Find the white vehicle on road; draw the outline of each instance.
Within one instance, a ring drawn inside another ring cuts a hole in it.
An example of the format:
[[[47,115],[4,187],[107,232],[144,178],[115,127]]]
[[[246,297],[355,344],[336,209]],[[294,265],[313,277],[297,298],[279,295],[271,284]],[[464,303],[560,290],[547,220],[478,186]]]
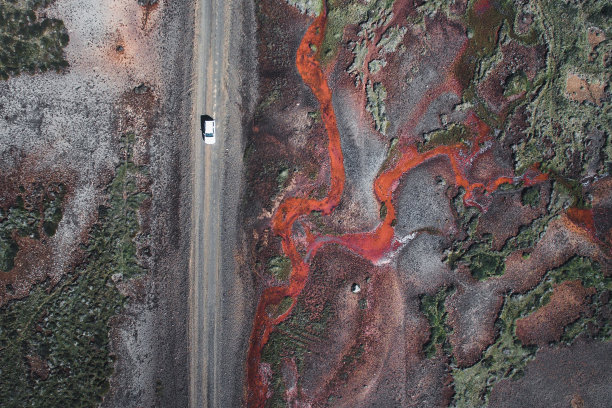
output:
[[[214,144],[216,140],[215,131],[215,122],[213,118],[208,115],[201,115],[200,120],[201,118],[201,126],[202,136],[206,144]]]

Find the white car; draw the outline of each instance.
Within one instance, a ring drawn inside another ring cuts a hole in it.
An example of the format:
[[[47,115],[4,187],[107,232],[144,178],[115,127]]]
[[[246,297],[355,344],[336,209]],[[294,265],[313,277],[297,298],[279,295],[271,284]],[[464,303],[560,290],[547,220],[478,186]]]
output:
[[[216,140],[215,133],[215,122],[213,118],[208,115],[201,115],[201,126],[202,136],[206,144],[214,144]]]

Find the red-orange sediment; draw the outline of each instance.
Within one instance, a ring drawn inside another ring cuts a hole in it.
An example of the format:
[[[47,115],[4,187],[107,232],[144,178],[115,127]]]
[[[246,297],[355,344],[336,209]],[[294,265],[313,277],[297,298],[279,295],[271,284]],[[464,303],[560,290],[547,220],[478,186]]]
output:
[[[583,209],[572,207],[567,210],[567,216],[574,224],[579,226],[583,228],[587,231],[593,236],[597,235],[596,234],[595,226],[594,222],[592,209]]]
[[[305,258],[299,253],[292,233],[294,222],[316,210],[328,216],[340,202],[345,182],[345,173],[340,138],[332,103],[332,94],[314,48],[320,49],[326,26],[326,10],[313,22],[306,32],[297,51],[296,64],[303,81],[307,84],[320,104],[321,114],[328,136],[328,149],[330,164],[330,186],[327,196],[321,200],[293,197],[285,199],[278,208],[272,220],[272,231],[281,238],[283,252],[291,260],[292,268],[288,286],[267,287],[261,295],[255,317],[247,358],[247,394],[246,399],[248,407],[263,407],[268,397],[268,374],[261,364],[261,353],[273,328],[287,318],[306,283],[309,271],[309,261],[319,247],[329,242],[339,243],[372,262],[378,261],[402,243],[395,238],[394,225],[396,213],[392,200],[394,190],[398,187],[400,178],[407,172],[425,162],[441,156],[448,157],[455,176],[454,184],[465,189],[464,204],[486,209],[488,205],[487,197],[502,184],[522,182],[527,186],[539,183],[548,178],[536,168],[531,169],[521,177],[516,177],[512,174],[486,182],[471,182],[466,175],[474,159],[492,144],[490,128],[472,112],[464,122],[475,136],[469,144],[442,145],[425,152],[418,152],[416,145],[401,141],[399,148],[401,156],[389,169],[381,173],[374,182],[374,190],[377,200],[386,206],[387,211],[384,220],[372,231],[333,237],[318,237],[307,231],[308,250]],[[461,85],[450,72],[442,84],[423,96],[408,123],[413,128],[427,110],[427,106],[440,94],[451,91],[461,95]],[[294,298],[291,307],[280,316],[271,316],[265,311],[277,304],[287,296]],[[465,45],[458,55],[456,61],[465,50]]]
[[[324,122],[329,138],[329,152],[331,173],[330,188],[325,199],[317,200],[291,197],[282,202],[277,210],[272,221],[273,232],[281,237],[283,251],[291,261],[292,269],[288,286],[268,288],[262,293],[256,314],[247,359],[247,406],[252,407],[262,407],[267,399],[267,383],[260,369],[261,352],[269,337],[271,329],[286,318],[295,304],[295,298],[301,291],[305,284],[309,268],[300,255],[292,238],[293,223],[301,216],[318,210],[327,216],[338,204],[343,190],[345,174],[340,139],[332,104],[332,96],[316,54],[312,51],[311,45],[319,49],[324,37],[326,21],[326,11],[323,11],[307,30],[297,51],[296,64],[303,81],[309,86],[320,104],[322,121]],[[294,301],[290,308],[280,316],[272,319],[266,312],[267,306],[277,304],[287,296],[293,297]]]

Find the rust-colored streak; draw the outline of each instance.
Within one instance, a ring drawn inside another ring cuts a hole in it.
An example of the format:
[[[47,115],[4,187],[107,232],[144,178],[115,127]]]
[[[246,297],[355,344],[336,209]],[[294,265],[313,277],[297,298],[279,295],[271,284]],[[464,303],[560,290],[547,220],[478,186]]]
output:
[[[575,225],[579,226],[585,230],[591,235],[595,237],[596,233],[595,226],[592,209],[583,209],[572,207],[567,210],[567,216]]]
[[[300,217],[308,214],[313,211],[319,211],[326,215],[331,213],[338,204],[342,194],[345,177],[342,151],[332,103],[332,95],[318,60],[318,56],[312,49],[320,49],[324,37],[326,21],[326,13],[324,10],[321,15],[315,19],[305,34],[297,51],[296,64],[304,83],[308,85],[319,102],[323,121],[325,125],[329,141],[328,147],[331,173],[330,187],[327,196],[321,200],[291,197],[283,201],[276,212],[272,221],[273,232],[282,238],[282,250],[291,261],[292,269],[288,286],[267,288],[262,293],[256,314],[247,359],[247,406],[252,407],[262,407],[266,403],[268,386],[261,368],[261,352],[269,337],[271,329],[287,317],[295,304],[295,300],[305,285],[309,268],[298,252],[291,233],[295,221]],[[294,300],[290,308],[280,316],[269,316],[266,312],[268,306],[277,304],[287,296],[291,296]]]
[[[547,179],[547,175],[539,172],[536,168],[530,170],[521,177],[507,176],[499,178],[485,184],[481,183],[471,183],[465,175],[473,160],[480,152],[479,145],[487,140],[490,134],[490,128],[473,114],[466,119],[466,124],[476,135],[471,151],[464,145],[460,143],[448,146],[439,146],[427,152],[419,153],[415,145],[401,146],[402,155],[395,166],[378,176],[374,183],[374,191],[378,200],[386,206],[387,214],[383,222],[372,232],[347,234],[331,241],[340,243],[373,262],[379,261],[387,252],[396,248],[401,245],[400,241],[396,240],[393,227],[396,214],[392,199],[394,190],[398,187],[400,178],[407,172],[425,162],[440,156],[448,157],[455,176],[454,185],[465,188],[464,204],[471,206],[476,206],[484,210],[483,205],[474,199],[474,191],[479,190],[488,195],[495,191],[501,184],[522,182],[527,186],[539,183]],[[315,244],[315,247],[310,249],[309,253],[313,253],[322,244]]]
[[[306,32],[297,51],[296,64],[304,83],[308,85],[320,104],[321,114],[328,136],[328,147],[331,175],[330,185],[327,196],[321,200],[293,197],[285,199],[278,208],[272,220],[272,231],[281,238],[283,252],[291,261],[292,268],[288,286],[267,287],[262,293],[256,312],[247,358],[247,407],[263,407],[268,397],[268,375],[261,361],[261,353],[273,328],[288,317],[306,283],[309,271],[308,262],[321,246],[331,242],[343,245],[363,257],[375,263],[402,245],[402,238],[396,239],[394,230],[396,211],[392,201],[394,192],[404,174],[425,162],[441,156],[447,157],[455,175],[454,184],[465,189],[464,204],[486,209],[488,202],[486,198],[502,184],[522,182],[526,186],[540,183],[548,178],[535,167],[519,178],[511,174],[486,182],[471,182],[466,175],[474,159],[488,149],[493,142],[490,128],[472,112],[464,122],[474,135],[469,144],[442,145],[426,152],[419,152],[415,144],[400,143],[400,157],[377,177],[373,186],[377,200],[386,206],[387,212],[384,220],[372,231],[333,237],[317,237],[306,228],[308,247],[306,259],[299,253],[292,235],[293,225],[300,218],[314,211],[329,215],[339,203],[343,192],[345,177],[342,148],[332,103],[332,95],[314,49],[320,49],[326,26],[325,10],[311,25]],[[442,93],[451,91],[461,95],[461,86],[450,69],[443,83],[424,96],[411,116],[406,131],[410,132],[427,110],[427,106]],[[289,296],[294,300],[291,307],[280,316],[266,312]],[[457,62],[465,50],[465,45],[456,58]]]

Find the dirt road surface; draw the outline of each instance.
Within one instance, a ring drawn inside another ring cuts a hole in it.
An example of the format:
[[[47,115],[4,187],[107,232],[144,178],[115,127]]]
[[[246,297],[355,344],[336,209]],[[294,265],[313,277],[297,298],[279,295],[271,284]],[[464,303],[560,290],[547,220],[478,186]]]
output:
[[[240,1],[201,0],[197,6],[196,17],[193,107],[192,126],[192,144],[193,186],[189,313],[190,379],[189,401],[191,407],[239,406],[242,398],[243,366],[251,317],[244,318],[252,308],[247,300],[251,298],[245,291],[234,256],[237,236],[236,224],[242,182],[243,120],[253,108],[255,82],[249,79],[255,75],[249,61],[255,61],[254,48],[250,42],[253,36],[245,31],[253,30],[253,5],[250,0]],[[203,144],[198,116],[205,113],[216,119],[216,143],[212,145]]]

